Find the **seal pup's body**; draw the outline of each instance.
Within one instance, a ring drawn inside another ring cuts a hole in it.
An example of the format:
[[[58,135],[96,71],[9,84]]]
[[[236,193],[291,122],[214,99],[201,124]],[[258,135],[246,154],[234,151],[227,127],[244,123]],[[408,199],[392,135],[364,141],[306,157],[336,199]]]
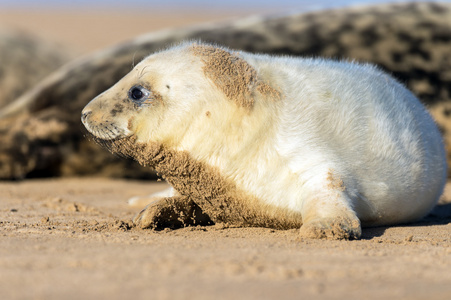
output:
[[[142,227],[157,227],[165,222],[162,217],[189,223],[197,206],[215,221],[284,228],[301,226],[302,235],[311,237],[358,238],[361,234],[360,223],[366,226],[395,224],[417,220],[429,212],[441,195],[446,177],[445,154],[440,134],[434,122],[415,96],[388,75],[371,66],[317,59],[307,59],[235,53],[225,49],[203,44],[184,44],[148,57],[113,87],[89,103],[83,111],[82,121],[95,138],[108,143],[111,150],[133,157],[141,163],[155,167],[175,188],[177,195],[149,205],[134,221]]]

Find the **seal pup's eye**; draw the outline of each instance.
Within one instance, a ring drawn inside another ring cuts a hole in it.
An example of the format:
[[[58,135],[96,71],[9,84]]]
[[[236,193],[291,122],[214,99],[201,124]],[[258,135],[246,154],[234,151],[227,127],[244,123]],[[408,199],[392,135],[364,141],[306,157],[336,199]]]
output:
[[[141,101],[145,100],[149,97],[151,93],[148,90],[141,86],[134,86],[129,90],[128,95],[128,96],[131,100],[136,101]]]

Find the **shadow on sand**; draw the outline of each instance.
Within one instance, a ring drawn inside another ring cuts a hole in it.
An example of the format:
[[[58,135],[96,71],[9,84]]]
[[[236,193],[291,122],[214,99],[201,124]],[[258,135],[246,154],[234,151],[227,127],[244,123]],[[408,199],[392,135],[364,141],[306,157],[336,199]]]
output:
[[[424,226],[441,225],[445,225],[451,223],[451,202],[446,204],[440,204],[435,207],[426,217],[421,220],[414,223],[403,224],[397,225],[403,227],[407,226],[414,227]],[[373,238],[382,236],[386,229],[394,226],[387,226],[383,227],[377,227],[363,228],[362,236],[361,239],[368,240]]]

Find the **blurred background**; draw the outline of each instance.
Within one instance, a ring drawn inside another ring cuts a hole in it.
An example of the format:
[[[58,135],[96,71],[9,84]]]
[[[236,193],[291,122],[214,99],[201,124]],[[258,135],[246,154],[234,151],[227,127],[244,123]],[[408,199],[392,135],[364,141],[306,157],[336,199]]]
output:
[[[408,86],[428,108],[442,130],[447,149],[449,166],[451,161],[451,0],[424,4],[396,5],[382,12],[387,6],[339,10],[338,8],[409,2],[413,1],[362,0],[236,0],[222,1],[200,0],[90,0],[68,1],[46,0],[0,0],[0,179],[86,175],[98,174],[113,177],[144,178],[150,171],[116,158],[84,137],[84,128],[80,123],[80,112],[87,102],[112,85],[129,71],[135,60],[172,43],[170,36],[180,33],[177,29],[204,23],[225,23],[238,19],[245,19],[234,31],[225,26],[218,30],[203,29],[191,36],[181,32],[180,39],[200,38],[204,40],[217,42],[235,49],[265,53],[342,58],[374,63]],[[77,61],[69,76],[48,86],[42,80],[67,62],[147,33],[176,28],[171,33],[154,35],[162,39],[158,42],[149,42],[147,46],[124,46],[123,60],[110,57],[104,62],[104,68],[90,69]],[[252,27],[258,15],[274,16],[273,31],[268,27]],[[31,103],[26,110],[20,103]],[[21,116],[10,117],[11,110]],[[33,118],[26,116],[29,108]],[[320,13],[301,14],[316,11]],[[33,87],[38,87],[38,94]]]
[[[354,5],[361,5],[375,3],[407,2],[404,1],[370,0],[239,0],[220,1],[198,0],[168,0],[164,1],[150,0],[133,0],[129,1],[115,0],[87,0],[69,1],[47,0],[0,0],[0,29],[9,28],[20,29],[70,48],[74,56],[82,55],[131,38],[140,34],[162,29],[186,26],[203,22],[223,21],[250,15],[263,14],[293,13]]]

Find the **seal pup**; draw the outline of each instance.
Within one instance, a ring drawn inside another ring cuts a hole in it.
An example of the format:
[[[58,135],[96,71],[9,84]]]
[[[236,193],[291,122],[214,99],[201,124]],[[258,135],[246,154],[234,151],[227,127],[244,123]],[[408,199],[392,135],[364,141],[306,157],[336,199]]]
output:
[[[300,227],[302,236],[316,238],[352,239],[361,237],[361,226],[387,225],[418,220],[430,211],[442,193],[446,178],[446,159],[441,136],[434,122],[418,99],[398,82],[373,66],[339,61],[257,55],[200,43],[185,43],[173,48],[150,55],[115,85],[92,100],[82,111],[82,122],[95,139],[113,152],[136,159],[140,164],[153,167],[174,187],[175,195],[149,204],[133,221],[142,228],[158,228],[193,224],[207,216],[214,222],[224,222],[244,226],[264,226],[282,229]]]

